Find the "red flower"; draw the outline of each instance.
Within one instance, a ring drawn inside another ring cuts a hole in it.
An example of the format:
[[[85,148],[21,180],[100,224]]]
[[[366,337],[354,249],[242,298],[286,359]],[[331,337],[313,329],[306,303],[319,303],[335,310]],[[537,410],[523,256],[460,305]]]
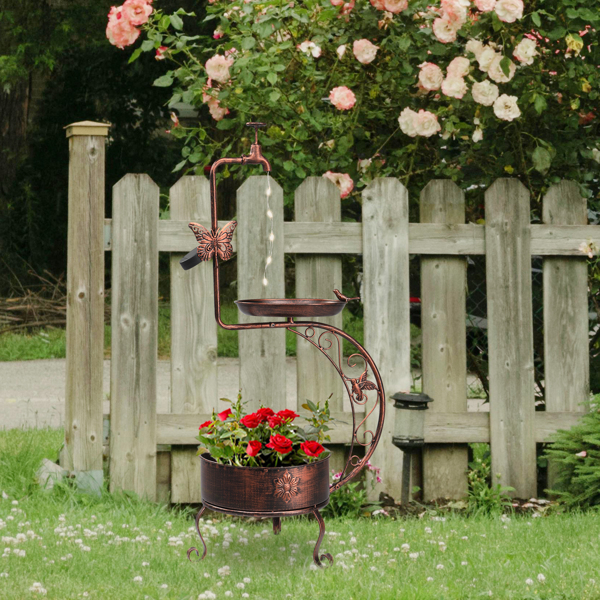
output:
[[[207,427],[211,427],[213,423],[212,424],[212,420],[209,420],[200,425],[199,430],[200,430]]]
[[[307,441],[300,444],[301,449],[309,456],[313,457],[317,457],[321,453],[324,451],[324,447],[319,443],[315,441]]]
[[[289,453],[292,449],[293,442],[291,440],[280,434],[270,435],[270,442],[265,447],[270,448],[281,454],[285,454]]]
[[[229,408],[224,411],[218,414],[218,418],[222,421],[224,422],[231,413],[232,415],[232,410]]]
[[[248,428],[256,428],[261,422],[260,417],[255,413],[247,415],[240,420],[240,423]]]
[[[281,417],[284,421],[285,420],[289,419],[289,422],[293,421],[295,418],[301,416],[293,411],[293,410],[286,409],[278,412],[277,415]]]
[[[256,456],[259,452],[262,446],[261,442],[257,441],[250,441],[247,446],[246,451],[247,455],[251,456],[252,457]]]
[[[279,426],[283,424],[285,420],[278,414],[274,414],[276,415],[269,416],[267,420],[268,420],[268,423],[269,427],[274,428]]]
[[[158,60],[164,60],[165,58],[164,53],[168,50],[168,46],[160,46],[156,51],[155,59]]]
[[[266,422],[268,417],[274,415],[274,411],[272,409],[268,408],[261,408],[257,410],[255,414],[260,418],[260,422]]]

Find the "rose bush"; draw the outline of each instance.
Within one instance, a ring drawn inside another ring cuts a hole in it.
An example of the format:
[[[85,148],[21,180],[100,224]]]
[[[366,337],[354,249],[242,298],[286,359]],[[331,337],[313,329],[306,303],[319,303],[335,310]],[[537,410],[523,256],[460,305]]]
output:
[[[172,103],[183,101],[201,108],[201,124],[172,131],[183,140],[183,159],[176,168],[192,167],[200,171],[217,157],[247,153],[251,139],[244,122],[262,120],[270,125],[260,137],[268,158],[272,161],[277,179],[284,185],[287,200],[306,175],[345,174],[354,182],[350,200],[375,176],[397,176],[416,191],[433,177],[451,178],[475,195],[499,176],[519,176],[538,199],[549,184],[566,177],[578,181],[591,197],[597,193],[599,126],[600,0],[550,0],[525,4],[520,0],[444,0],[440,2],[381,0],[336,0],[211,2],[202,21],[213,25],[219,36],[185,36],[183,19],[203,18],[183,13],[163,14],[157,2],[145,28],[147,38],[136,52],[156,52],[156,57],[173,59],[172,68],[154,84],[173,87]]]
[[[295,465],[318,461],[327,457],[331,453],[321,445],[330,439],[326,433],[330,428],[327,424],[336,420],[330,417],[328,399],[323,409],[309,401],[304,406],[311,414],[307,426],[302,427],[294,421],[300,415],[287,408],[276,413],[268,407],[261,407],[253,413],[242,415],[241,394],[237,401],[229,408],[217,414],[213,411],[212,419],[201,424],[199,428],[198,440],[203,444],[199,449],[198,454],[208,452],[218,462],[232,465],[261,467]]]

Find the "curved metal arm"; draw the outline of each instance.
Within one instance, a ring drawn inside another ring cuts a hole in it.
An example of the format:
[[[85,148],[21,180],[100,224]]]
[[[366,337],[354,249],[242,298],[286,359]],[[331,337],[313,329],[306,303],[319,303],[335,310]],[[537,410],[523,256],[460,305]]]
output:
[[[352,411],[353,429],[350,448],[349,457],[338,481],[330,485],[330,492],[335,491],[360,472],[373,453],[381,435],[385,416],[385,393],[382,381],[375,362],[363,347],[353,338],[338,328],[320,323],[306,322],[295,322],[291,320],[286,324],[289,330],[308,341],[326,357],[341,377],[350,401]],[[342,367],[342,344],[339,337],[351,342],[359,351],[348,357],[347,364],[351,368],[358,366],[352,359],[356,357],[362,358],[365,362],[365,368],[359,376],[352,378],[344,374]],[[356,424],[355,404],[365,406],[369,400],[365,390],[373,390],[377,392],[377,399],[370,411],[366,413],[360,423]],[[375,434],[370,430],[365,430],[363,443],[358,438],[358,430],[377,407],[379,403],[379,417]],[[327,351],[333,347],[333,341],[327,338],[323,339],[326,333],[332,334],[335,338],[337,345],[337,364]],[[368,449],[362,458],[353,453],[354,442]],[[368,375],[369,366],[375,379],[375,383],[369,381]],[[315,332],[316,328],[324,330],[315,341]],[[343,476],[350,465],[355,468],[348,474]],[[305,327],[304,333],[292,327]],[[368,433],[371,437],[370,441],[366,441]]]

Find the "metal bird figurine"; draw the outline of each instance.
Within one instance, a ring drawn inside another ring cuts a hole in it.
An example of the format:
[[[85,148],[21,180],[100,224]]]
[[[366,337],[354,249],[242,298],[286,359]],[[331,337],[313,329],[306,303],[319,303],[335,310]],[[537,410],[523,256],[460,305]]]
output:
[[[334,288],[333,293],[337,296],[338,300],[346,302],[354,300],[360,300],[360,297],[351,298],[347,297],[340,292],[339,290],[335,289]]]
[[[352,387],[352,393],[357,403],[362,403],[366,401],[366,397],[362,390],[376,390],[377,386],[372,382],[367,380],[367,370],[365,370],[362,375],[358,378],[349,380]]]

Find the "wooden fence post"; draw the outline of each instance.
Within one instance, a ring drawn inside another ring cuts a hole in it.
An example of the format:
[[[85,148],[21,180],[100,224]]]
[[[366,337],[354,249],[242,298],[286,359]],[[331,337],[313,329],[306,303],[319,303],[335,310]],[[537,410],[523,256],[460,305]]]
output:
[[[536,496],[536,451],[534,431],[534,384],[531,269],[529,192],[518,179],[498,179],[485,193],[486,285],[487,289],[490,410],[490,432],[492,463],[492,475],[496,484],[496,474],[500,474],[500,484],[515,487],[514,496],[524,498]]]
[[[277,182],[271,179],[272,194],[270,198],[270,204],[273,215],[274,238],[273,257],[267,273],[268,285],[263,285],[264,268],[267,255],[269,233],[267,211],[267,176],[250,176],[237,191],[237,251],[238,299],[284,298],[283,203],[283,191]],[[256,330],[239,331],[240,381],[243,401],[249,401],[245,408],[249,412],[258,409],[260,402],[276,411],[286,409],[285,342],[285,330]],[[239,313],[239,322],[274,321],[272,317],[256,318]]]
[[[179,262],[184,254],[172,253],[170,259],[171,285],[171,413],[210,413],[218,408],[217,369],[217,327],[214,316],[213,268],[212,261],[204,262],[185,272]],[[170,218],[200,222],[209,226],[211,216],[209,181],[204,177],[182,177],[170,190]],[[176,503],[201,503],[200,476],[200,460],[197,456],[197,445],[173,447],[171,453],[171,502]],[[195,239],[190,230],[190,249],[194,247]]]
[[[66,134],[69,141],[68,240],[66,358],[65,448],[61,455],[61,463],[64,468],[74,471],[80,488],[98,494],[102,488],[103,478],[102,456],[103,450],[103,405],[104,301],[104,226],[105,204],[105,143],[109,128],[108,124],[85,121],[68,125]]]
[[[344,408],[343,383],[333,366],[310,344],[298,337],[297,346],[297,411],[300,412],[302,404],[308,399],[314,402],[321,401],[321,405],[332,394],[329,404],[331,412],[342,412]],[[342,269],[340,255],[312,254],[308,255],[296,254],[296,297],[301,298],[334,298],[333,289],[342,290]],[[295,221],[302,222],[332,223],[341,221],[341,205],[339,189],[325,177],[308,177],[295,192]],[[332,452],[330,459],[330,468],[340,472],[345,464],[345,445],[329,445]],[[310,318],[314,321],[326,323],[341,329],[343,325],[343,315],[341,313],[333,317],[323,318]],[[337,348],[334,343],[330,352],[333,359],[337,363]]]
[[[435,401],[428,407],[431,412],[451,413],[467,412],[466,350],[466,259],[461,257],[428,256],[421,257],[422,370],[423,391]],[[468,449],[466,444],[446,445],[428,444],[423,453],[424,500],[428,501],[440,498],[461,498],[467,494]],[[422,223],[441,223],[451,225],[465,223],[465,209],[464,194],[456,184],[449,180],[433,180],[422,190],[420,205],[420,219]]]
[[[401,492],[402,452],[392,444],[395,413],[393,394],[400,391],[411,391],[410,352],[409,270],[408,204],[408,191],[396,178],[381,178],[373,181],[363,192],[362,220],[363,224],[363,288],[365,347],[378,366],[386,392],[386,416],[380,440],[371,458],[372,464],[381,468],[382,484],[375,487],[375,493],[369,493],[370,499],[377,499],[382,488],[394,498],[399,499]],[[377,408],[367,420],[366,429],[375,432],[378,416]]]
[[[544,257],[543,266],[545,401],[547,412],[575,412],[585,410],[579,403],[589,398],[588,280],[586,258],[582,253],[581,257],[569,256]],[[543,201],[543,222],[549,225],[587,225],[587,200],[581,196],[577,184],[571,181],[563,181],[550,187]],[[556,478],[556,470],[549,463],[548,476],[548,487],[552,487]]]
[[[156,428],[156,373],[158,329],[158,241],[159,187],[146,175],[126,174],[113,188],[112,266],[111,417],[110,454],[110,490],[130,490],[155,501],[157,485],[156,462],[157,445]]]

